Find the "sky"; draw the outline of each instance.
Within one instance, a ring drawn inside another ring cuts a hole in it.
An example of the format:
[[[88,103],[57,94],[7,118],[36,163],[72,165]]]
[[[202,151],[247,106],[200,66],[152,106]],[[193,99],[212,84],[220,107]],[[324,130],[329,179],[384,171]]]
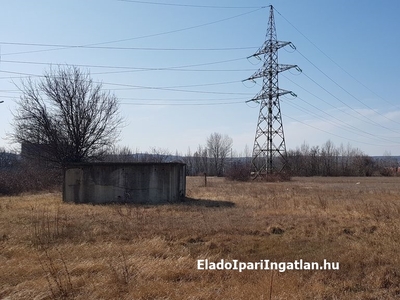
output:
[[[125,121],[118,144],[142,152],[148,151],[152,148],[167,149],[172,153],[188,154],[189,149],[193,153],[199,145],[205,145],[208,136],[216,132],[232,137],[234,153],[243,154],[246,147],[252,151],[260,105],[249,101],[260,91],[262,81],[244,81],[262,66],[262,61],[250,57],[264,43],[268,25],[269,5],[273,5],[278,40],[292,42],[296,48],[286,47],[279,50],[279,63],[297,65],[302,69],[301,74],[293,69],[279,74],[279,87],[294,92],[298,97],[284,95],[280,100],[284,131],[287,149],[295,149],[306,143],[312,146],[320,146],[330,139],[338,148],[341,144],[362,150],[366,154],[376,156],[387,154],[400,155],[400,112],[399,83],[400,59],[398,55],[400,43],[400,1],[290,0],[271,1],[259,0],[154,0],[150,1],[110,0],[16,0],[3,2],[0,14],[0,100],[4,101],[0,106],[0,148],[19,149],[6,137],[12,130],[13,113],[20,95],[21,82],[29,77],[36,81],[51,67],[62,65],[77,66],[90,73],[93,80],[116,95],[120,102],[120,112]]]

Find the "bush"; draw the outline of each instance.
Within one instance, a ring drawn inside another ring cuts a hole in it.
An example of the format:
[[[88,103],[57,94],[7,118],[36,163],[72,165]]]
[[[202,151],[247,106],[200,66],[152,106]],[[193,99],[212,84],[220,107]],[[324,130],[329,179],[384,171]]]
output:
[[[384,167],[380,168],[379,172],[381,176],[385,176],[389,177],[390,176],[395,176],[396,174],[396,172],[394,168],[387,167]]]
[[[273,182],[282,182],[289,181],[291,180],[291,176],[290,173],[286,172],[279,172],[281,173],[277,173],[269,174],[265,176],[261,176],[260,178],[262,181]]]
[[[250,165],[243,162],[235,162],[228,171],[226,176],[229,180],[238,181],[248,181],[251,177],[251,170]]]
[[[22,163],[9,168],[0,169],[0,195],[17,195],[26,192],[35,192],[56,189],[60,189],[62,182],[62,174],[61,169],[47,168],[31,165],[26,163]]]

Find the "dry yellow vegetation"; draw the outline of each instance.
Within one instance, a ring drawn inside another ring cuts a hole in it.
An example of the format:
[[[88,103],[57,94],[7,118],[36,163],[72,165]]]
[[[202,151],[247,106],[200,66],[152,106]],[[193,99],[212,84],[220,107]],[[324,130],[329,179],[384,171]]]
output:
[[[202,178],[187,178],[187,201],[177,204],[145,206],[109,205],[99,206],[62,203],[60,193],[0,197],[0,299],[11,299],[218,299],[394,299],[400,296],[400,177],[386,178],[296,178],[289,182],[276,183],[254,182],[232,182],[210,177],[206,188]],[[197,259],[213,261],[237,259],[246,262],[255,262],[264,259],[279,262],[289,262],[301,259],[311,262],[331,261],[340,263],[340,270],[289,270],[285,272],[266,270],[247,270],[240,273],[232,270],[197,270]]]

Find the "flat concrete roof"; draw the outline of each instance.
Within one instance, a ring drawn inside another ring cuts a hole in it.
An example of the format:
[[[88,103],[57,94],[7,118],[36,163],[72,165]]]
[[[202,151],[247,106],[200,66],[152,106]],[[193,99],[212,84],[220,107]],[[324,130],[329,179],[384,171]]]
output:
[[[81,163],[72,163],[67,165],[66,168],[82,167],[87,166],[131,166],[156,165],[160,166],[165,165],[186,165],[185,163],[179,162],[83,162]]]

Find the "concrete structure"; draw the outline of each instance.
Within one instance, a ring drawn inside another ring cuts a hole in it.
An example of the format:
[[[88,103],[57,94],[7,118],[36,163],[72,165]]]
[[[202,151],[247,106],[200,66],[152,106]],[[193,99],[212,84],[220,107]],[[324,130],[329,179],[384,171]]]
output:
[[[181,163],[117,163],[83,163],[71,165],[65,169],[64,177],[63,200],[67,202],[100,204],[111,203],[147,203],[151,204],[173,202],[178,202],[185,196],[186,184],[185,164]]]

